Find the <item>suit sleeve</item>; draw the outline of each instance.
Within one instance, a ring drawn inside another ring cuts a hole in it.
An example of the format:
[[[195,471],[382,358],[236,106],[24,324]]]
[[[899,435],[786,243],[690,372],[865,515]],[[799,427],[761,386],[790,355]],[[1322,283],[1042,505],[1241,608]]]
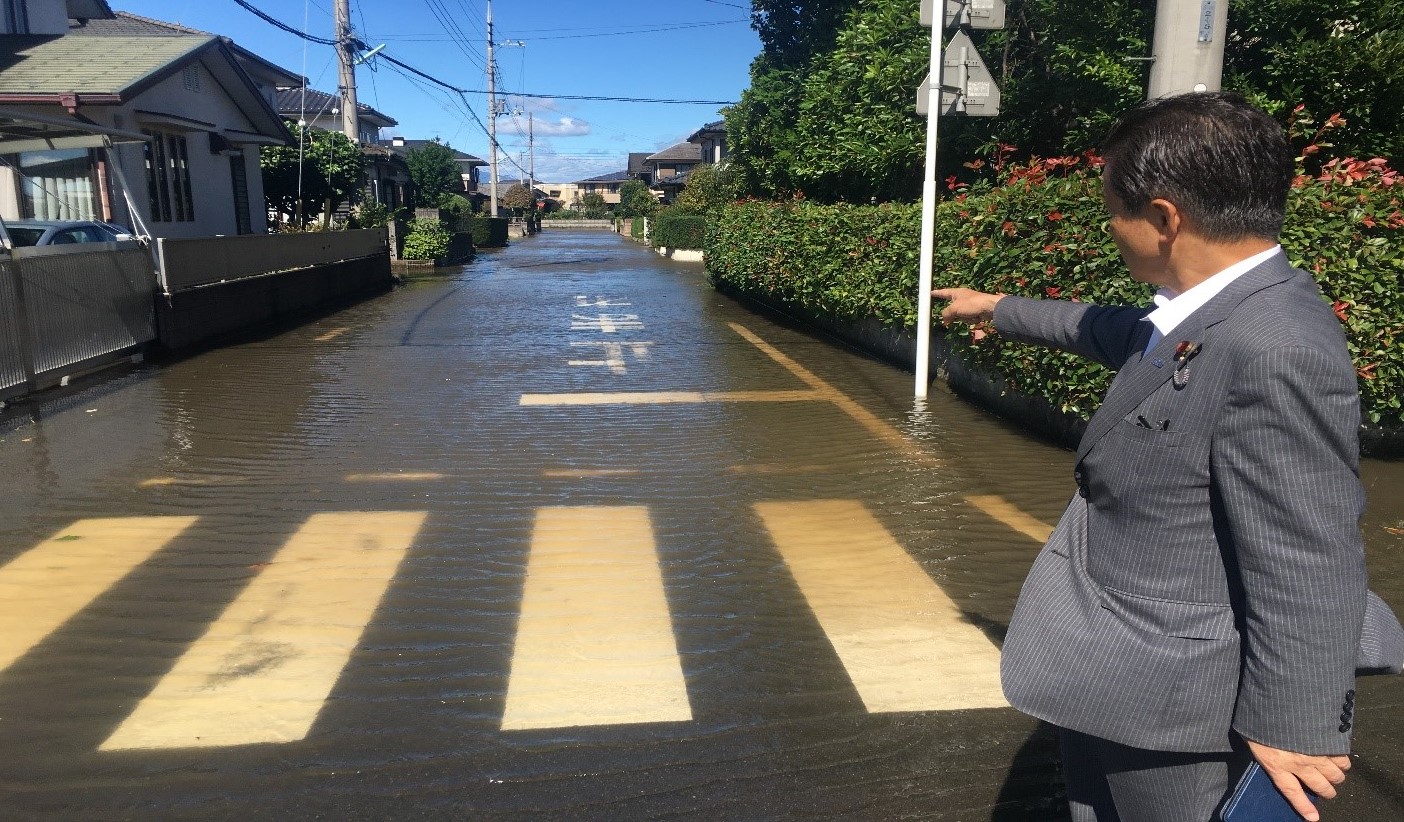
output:
[[[1309,346],[1274,348],[1260,354],[1239,372],[1213,442],[1213,489],[1227,534],[1219,542],[1233,547],[1244,605],[1241,620],[1243,663],[1233,728],[1245,737],[1272,746],[1315,755],[1348,754],[1352,721],[1354,668],[1366,595],[1366,576],[1359,522],[1364,500],[1357,469],[1358,392],[1350,360]]]
[[[1133,307],[1111,307],[1057,300],[1043,300],[1010,295],[1002,298],[996,305],[993,322],[997,331],[1004,338],[1068,351],[1091,359],[1111,369],[1119,369],[1136,350],[1135,342],[1147,328],[1140,320],[1148,314],[1150,309]]]

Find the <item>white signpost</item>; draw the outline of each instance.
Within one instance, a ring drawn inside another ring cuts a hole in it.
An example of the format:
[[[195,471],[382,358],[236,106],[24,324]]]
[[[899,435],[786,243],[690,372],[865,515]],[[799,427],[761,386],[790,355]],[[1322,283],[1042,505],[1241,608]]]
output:
[[[938,124],[941,113],[977,116],[995,116],[999,113],[1000,92],[969,36],[960,28],[996,29],[1004,27],[1004,0],[943,0],[943,26],[935,26],[934,0],[921,0],[921,25],[932,27],[929,72],[917,92],[917,112],[927,116],[925,168],[921,222],[915,392],[917,398],[926,398],[929,385],[930,343],[932,320],[932,286],[937,190],[937,170]],[[951,27],[958,29],[942,53],[942,33]]]

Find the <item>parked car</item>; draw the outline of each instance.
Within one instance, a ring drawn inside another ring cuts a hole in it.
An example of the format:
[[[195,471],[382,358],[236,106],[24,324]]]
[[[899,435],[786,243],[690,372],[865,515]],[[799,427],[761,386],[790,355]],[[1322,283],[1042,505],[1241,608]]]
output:
[[[13,247],[20,247],[120,241],[134,238],[129,230],[119,225],[98,221],[73,221],[18,220],[5,222],[4,226]]]

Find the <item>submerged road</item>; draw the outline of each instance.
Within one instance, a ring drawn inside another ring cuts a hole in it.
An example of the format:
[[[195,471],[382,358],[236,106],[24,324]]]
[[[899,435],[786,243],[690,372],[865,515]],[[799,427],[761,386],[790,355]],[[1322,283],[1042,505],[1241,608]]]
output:
[[[713,292],[700,266],[671,263],[612,233],[549,232],[301,327],[99,381],[0,423],[0,820],[923,819],[1017,822],[1065,819],[1053,735],[1006,705],[998,688],[998,650],[1023,574],[1072,491],[1071,456],[940,392],[914,405],[909,374],[842,349]],[[1393,820],[1404,817],[1404,681],[1377,679],[1360,684],[1356,770],[1326,819]],[[1404,612],[1404,463],[1365,463],[1372,588]]]

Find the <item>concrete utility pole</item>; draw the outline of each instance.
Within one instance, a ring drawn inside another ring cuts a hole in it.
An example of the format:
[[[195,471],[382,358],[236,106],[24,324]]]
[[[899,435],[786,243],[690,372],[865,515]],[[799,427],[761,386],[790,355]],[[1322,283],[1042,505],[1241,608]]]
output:
[[[489,107],[488,116],[489,120],[488,125],[490,144],[490,216],[496,218],[498,211],[498,167],[496,129],[497,107],[495,92],[495,78],[496,70],[494,58],[494,49],[492,11],[492,1],[486,0],[487,16],[486,24],[487,38],[487,72]]]
[[[1153,43],[1153,60],[1148,87],[1148,99],[1196,91],[1219,91],[1221,86],[1229,0],[1158,0]]]
[[[534,114],[528,111],[529,129],[529,152],[528,175],[528,189],[533,195],[534,201],[534,184],[535,180],[534,169]]]
[[[355,65],[356,53],[352,31],[349,4],[349,0],[335,0],[336,48],[339,60],[339,90],[341,98],[342,128],[344,133],[354,144],[359,145],[358,107],[356,93]]]

